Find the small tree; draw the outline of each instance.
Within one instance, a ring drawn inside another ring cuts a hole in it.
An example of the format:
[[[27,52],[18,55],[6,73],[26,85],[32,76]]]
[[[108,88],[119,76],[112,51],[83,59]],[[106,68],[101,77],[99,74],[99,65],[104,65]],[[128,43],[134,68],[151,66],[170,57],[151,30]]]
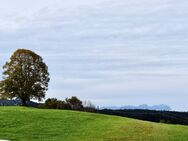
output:
[[[69,106],[70,104],[71,109],[75,110],[79,110],[83,109],[83,105],[81,100],[80,100],[76,97],[74,96],[70,98],[66,98],[65,101]]]
[[[3,81],[0,82],[0,92],[2,96],[2,97],[6,97],[11,99],[13,98],[17,98],[21,100],[23,105],[26,105],[26,102],[34,98],[34,99],[38,99],[40,102],[45,96],[45,92],[47,91],[48,87],[49,77],[48,68],[46,64],[43,61],[42,57],[29,50],[23,49],[19,49],[11,56],[10,61],[8,61],[4,66]]]
[[[57,109],[58,107],[59,101],[55,98],[50,98],[46,100],[44,104],[45,104],[45,108],[52,109]]]

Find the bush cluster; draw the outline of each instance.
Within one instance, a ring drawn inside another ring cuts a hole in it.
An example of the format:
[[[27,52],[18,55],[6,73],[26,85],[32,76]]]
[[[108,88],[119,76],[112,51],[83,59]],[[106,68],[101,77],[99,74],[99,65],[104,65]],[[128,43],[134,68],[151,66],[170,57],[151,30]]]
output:
[[[89,101],[85,101],[83,102],[75,96],[70,97],[72,98],[67,98],[64,100],[59,100],[56,98],[48,98],[45,102],[45,103],[40,106],[40,108],[53,109],[59,109],[72,110],[87,111],[94,112],[95,110],[95,106]]]

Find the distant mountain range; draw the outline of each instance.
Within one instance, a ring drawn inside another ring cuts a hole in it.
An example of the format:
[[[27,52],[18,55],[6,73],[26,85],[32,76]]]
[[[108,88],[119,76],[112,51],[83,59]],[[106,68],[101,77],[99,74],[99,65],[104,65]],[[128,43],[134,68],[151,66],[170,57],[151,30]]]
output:
[[[159,105],[156,105],[150,106],[146,104],[142,104],[144,105],[134,106],[129,105],[127,106],[118,106],[120,107],[116,106],[112,106],[102,107],[99,109],[105,109],[118,110],[131,109],[135,109],[150,110],[165,111],[169,111],[172,109],[167,105],[163,104]]]

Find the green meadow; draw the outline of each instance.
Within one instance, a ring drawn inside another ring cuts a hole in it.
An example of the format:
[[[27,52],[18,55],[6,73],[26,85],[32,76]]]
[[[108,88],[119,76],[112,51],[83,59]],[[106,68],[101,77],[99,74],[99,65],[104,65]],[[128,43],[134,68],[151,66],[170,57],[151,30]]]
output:
[[[188,126],[172,125],[159,123],[155,123],[143,121],[127,118],[112,116],[90,113],[73,111],[59,110],[48,110],[31,108],[19,107],[0,107],[0,139],[5,139],[13,141],[188,141]]]

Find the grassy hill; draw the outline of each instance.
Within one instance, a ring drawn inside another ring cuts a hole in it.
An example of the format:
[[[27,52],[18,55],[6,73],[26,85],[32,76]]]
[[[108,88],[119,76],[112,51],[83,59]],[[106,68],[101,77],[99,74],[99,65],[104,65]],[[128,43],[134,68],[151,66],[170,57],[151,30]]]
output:
[[[188,126],[172,125],[154,123],[136,120],[127,118],[112,116],[89,113],[71,111],[57,110],[46,110],[30,108],[18,107],[0,107],[0,139],[8,139],[12,141],[188,141]]]

